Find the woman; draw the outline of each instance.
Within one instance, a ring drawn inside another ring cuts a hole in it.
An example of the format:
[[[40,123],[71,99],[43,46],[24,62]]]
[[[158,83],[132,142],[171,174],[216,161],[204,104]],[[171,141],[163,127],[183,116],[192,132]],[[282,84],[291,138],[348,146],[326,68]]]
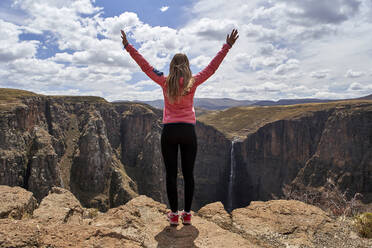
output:
[[[190,69],[189,61],[186,55],[181,53],[175,54],[170,64],[169,71],[169,75],[165,76],[149,64],[127,40],[126,35],[122,29],[121,32],[123,45],[145,74],[162,87],[164,99],[163,120],[163,127],[161,137],[161,147],[163,159],[166,170],[166,184],[167,194],[171,210],[167,215],[169,221],[171,225],[178,225],[178,220],[179,216],[178,211],[177,180],[177,162],[178,148],[180,146],[182,171],[184,180],[185,207],[181,214],[182,224],[191,224],[191,213],[190,213],[194,189],[194,182],[193,171],[197,148],[197,140],[195,130],[196,119],[193,104],[194,95],[197,87],[208,79],[217,69],[230,49],[238,38],[238,34],[237,30],[233,29],[230,35],[227,35],[226,42],[218,53],[204,70],[193,76]]]

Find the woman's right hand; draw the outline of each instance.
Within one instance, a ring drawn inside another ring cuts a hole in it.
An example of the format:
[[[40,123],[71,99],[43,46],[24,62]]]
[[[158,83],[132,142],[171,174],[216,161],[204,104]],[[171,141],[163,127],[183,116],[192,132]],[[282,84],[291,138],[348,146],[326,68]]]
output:
[[[236,29],[233,29],[230,35],[227,35],[226,42],[227,43],[232,47],[235,42],[238,38],[239,37],[238,32]]]
[[[121,33],[122,37],[121,35],[122,41],[122,43],[125,47],[128,43],[125,32],[122,30],[121,29]]]

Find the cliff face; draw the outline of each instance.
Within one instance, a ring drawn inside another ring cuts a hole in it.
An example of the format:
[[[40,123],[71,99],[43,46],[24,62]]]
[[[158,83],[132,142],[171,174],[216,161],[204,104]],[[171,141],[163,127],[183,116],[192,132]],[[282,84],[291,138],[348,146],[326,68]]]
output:
[[[53,186],[63,187],[71,191],[84,206],[97,208],[103,211],[123,204],[139,194],[146,195],[161,203],[168,203],[165,187],[165,172],[160,151],[161,111],[144,104],[130,103],[109,103],[99,97],[56,97],[31,94],[21,97],[1,99],[11,91],[2,89],[0,96],[0,184],[22,187],[32,192],[39,203]],[[363,193],[365,203],[372,203],[372,101],[355,101],[337,103],[297,105],[288,107],[242,107],[214,113],[200,117],[201,122],[197,122],[198,149],[194,173],[196,183],[192,209],[197,210],[209,202],[221,201],[227,209],[246,206],[252,201],[283,197],[283,187],[288,184],[294,189],[322,188],[327,181],[332,180],[342,192],[347,191],[350,198],[357,192]],[[183,184],[181,168],[179,160],[178,186],[179,208],[183,208]],[[231,151],[233,137],[239,138]]]
[[[223,111],[201,118],[232,138],[236,134],[241,139],[235,143],[233,157],[235,164],[232,198],[233,208],[247,206],[251,201],[260,200],[267,200],[284,197],[283,187],[288,184],[290,190],[296,190],[300,192],[311,191],[317,192],[323,188],[327,182],[334,182],[335,186],[349,199],[357,193],[362,193],[364,203],[372,203],[372,101],[352,101],[327,104],[305,105],[262,108],[242,108]],[[257,118],[249,117],[253,115]],[[261,116],[257,114],[261,112]]]
[[[293,184],[298,187],[304,186],[311,187],[319,187],[325,184],[328,180],[332,180],[342,192],[346,192],[348,198],[352,197],[357,192],[364,194],[364,201],[368,203],[372,201],[372,104],[361,104],[354,106],[346,106],[342,108],[336,108],[328,118],[326,122],[315,152],[306,162],[304,166],[299,172]]]
[[[116,104],[116,110],[121,116],[121,161],[126,165],[126,170],[129,176],[137,183],[139,194],[144,194],[149,196],[158,201],[166,203],[167,199],[165,188],[165,170],[162,159],[160,143],[161,129],[161,119],[162,113],[160,110],[149,108],[144,105],[130,103],[126,104]],[[194,176],[196,181],[194,197],[192,205],[192,209],[197,209],[206,204],[215,201],[221,201],[225,202],[229,169],[230,156],[229,151],[230,142],[219,132],[214,128],[197,122],[197,129],[198,144],[197,157],[194,169]],[[178,187],[179,207],[182,208],[184,201],[184,191],[183,178],[181,168],[180,156],[179,154],[178,169]]]
[[[13,185],[19,185],[31,191],[35,192],[35,197],[40,199],[47,194],[50,185],[61,185],[62,181],[60,176],[60,172],[57,166],[58,160],[58,155],[56,151],[60,151],[63,146],[63,140],[58,138],[58,134],[54,137],[48,133],[49,129],[52,131],[52,126],[48,124],[49,120],[45,110],[46,108],[46,102],[40,97],[32,97],[24,100],[23,104],[16,106],[11,112],[2,112],[0,120],[0,146],[1,150],[0,163],[0,184]],[[55,145],[56,149],[52,146]]]
[[[306,116],[293,119],[276,121],[265,125],[259,129],[255,133],[251,134],[242,142],[236,144],[237,175],[234,187],[234,206],[246,206],[251,200],[268,200],[273,199],[273,195],[279,197],[283,195],[282,188],[284,184],[290,184],[307,161],[315,153],[324,128],[325,123],[332,110],[326,111],[316,112]]]
[[[196,124],[196,129],[198,140],[198,147],[196,161],[194,169],[194,175],[196,183],[193,204],[197,210],[198,209],[206,204],[217,201],[221,201],[225,206],[228,200],[228,188],[230,169],[230,156],[231,142],[220,132],[214,128],[199,122]],[[183,187],[178,188],[182,189],[181,194],[183,197]]]
[[[2,107],[0,114],[1,118],[0,127],[0,183],[12,186],[21,186],[33,192],[38,202],[46,195],[52,186],[62,186],[72,191],[84,205],[98,208],[103,211],[109,208],[126,202],[137,195],[136,184],[126,175],[124,167],[116,157],[107,137],[106,123],[103,117],[114,111],[112,105],[99,98],[57,97],[33,96],[19,99],[9,107]]]
[[[165,184],[165,170],[162,160],[160,148],[161,122],[161,111],[144,104],[126,103],[109,103],[98,97],[58,97],[35,95],[24,97],[19,97],[12,101],[1,101],[4,105],[0,112],[1,119],[0,126],[0,184],[23,187],[33,192],[35,197],[39,202],[53,186],[63,187],[71,191],[84,206],[97,208],[104,211],[124,203],[139,194],[147,195],[160,202],[167,203]],[[197,123],[198,147],[197,160],[194,171],[196,181],[195,192],[192,208],[197,209],[206,204],[215,201],[226,202],[226,191],[230,157],[229,150],[230,142],[214,128]],[[179,162],[179,207],[183,207],[183,183],[181,167]]]

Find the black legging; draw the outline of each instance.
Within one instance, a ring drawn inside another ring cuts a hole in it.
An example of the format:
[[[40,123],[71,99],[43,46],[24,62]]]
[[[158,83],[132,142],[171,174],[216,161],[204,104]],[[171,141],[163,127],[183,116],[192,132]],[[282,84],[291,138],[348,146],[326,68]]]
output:
[[[195,131],[195,127],[193,124],[183,123],[173,123],[169,124],[165,124],[162,130],[161,139],[161,144],[163,159],[166,170],[166,186],[168,198],[171,210],[174,212],[178,211],[177,179],[177,173],[178,169],[177,164],[178,148],[180,145],[182,170],[184,181],[184,192],[185,196],[184,198],[185,202],[184,210],[188,212],[191,210],[194,188],[194,179],[193,172],[197,149],[197,139]]]

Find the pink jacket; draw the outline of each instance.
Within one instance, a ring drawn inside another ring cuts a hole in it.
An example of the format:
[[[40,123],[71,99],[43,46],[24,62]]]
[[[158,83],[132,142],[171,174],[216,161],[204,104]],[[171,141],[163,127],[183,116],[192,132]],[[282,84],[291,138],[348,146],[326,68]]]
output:
[[[221,63],[231,47],[229,44],[224,44],[221,49],[217,54],[212,60],[207,67],[200,72],[194,76],[195,81],[190,91],[187,95],[183,96],[179,103],[170,104],[166,95],[166,76],[163,75],[163,72],[160,72],[151,66],[142,56],[131,44],[127,44],[125,48],[140,67],[145,74],[162,87],[164,99],[163,120],[163,124],[170,123],[191,123],[195,124],[196,122],[195,112],[193,104],[194,95],[197,87],[208,79],[217,69]],[[182,77],[180,83],[181,87],[183,83]]]

